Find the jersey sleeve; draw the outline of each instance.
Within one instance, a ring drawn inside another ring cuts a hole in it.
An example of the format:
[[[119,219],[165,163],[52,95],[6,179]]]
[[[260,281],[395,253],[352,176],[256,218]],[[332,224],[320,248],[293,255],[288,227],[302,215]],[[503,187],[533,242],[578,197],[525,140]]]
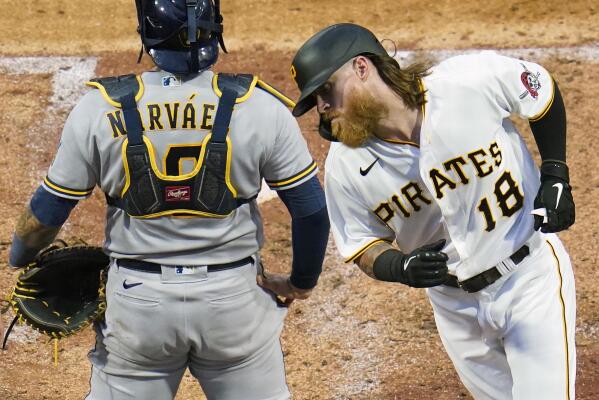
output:
[[[90,119],[94,108],[89,106],[89,94],[75,107],[68,117],[63,129],[62,134],[55,157],[42,184],[45,190],[58,196],[70,199],[79,200],[90,196],[97,182],[97,176],[93,168],[93,139],[90,130]]]
[[[503,56],[488,51],[486,58],[488,65],[486,69],[491,76],[487,77],[493,91],[492,95],[501,107],[508,112],[517,114],[522,117],[534,121],[540,119],[549,109],[553,102],[554,94],[553,79],[547,70],[536,63]]]
[[[317,165],[310,154],[306,142],[301,133],[298,123],[286,107],[281,104],[278,104],[273,110],[275,111],[274,139],[271,144],[270,142],[265,161],[261,167],[263,177],[270,188],[274,190],[285,190],[296,186],[308,180],[315,175],[318,171]]]
[[[337,249],[347,263],[352,262],[374,245],[381,242],[392,243],[395,237],[393,230],[386,225],[364,204],[360,200],[358,192],[352,190],[338,180],[327,170],[325,174],[325,192],[331,228]]]

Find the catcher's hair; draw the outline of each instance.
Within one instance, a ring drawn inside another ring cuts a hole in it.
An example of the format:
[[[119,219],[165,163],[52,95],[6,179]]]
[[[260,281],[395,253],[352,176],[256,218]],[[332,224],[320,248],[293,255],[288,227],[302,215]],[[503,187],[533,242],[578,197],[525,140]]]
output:
[[[425,103],[425,90],[420,82],[420,79],[430,74],[431,63],[427,61],[413,63],[405,68],[401,68],[396,60],[390,56],[384,55],[365,54],[365,56],[372,61],[383,81],[401,97],[408,107],[414,109],[419,107]]]

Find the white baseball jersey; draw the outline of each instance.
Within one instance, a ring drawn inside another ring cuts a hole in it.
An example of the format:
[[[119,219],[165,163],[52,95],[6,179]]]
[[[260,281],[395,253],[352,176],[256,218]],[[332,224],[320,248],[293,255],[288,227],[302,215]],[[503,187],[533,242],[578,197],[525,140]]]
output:
[[[132,258],[170,265],[190,265],[223,263],[244,258],[254,253],[262,246],[263,238],[260,214],[255,201],[237,208],[230,216],[222,219],[162,217],[151,219],[138,219],[130,217],[120,208],[108,207],[105,247],[109,255],[118,258]],[[228,135],[232,143],[231,182],[240,198],[251,198],[258,195],[263,178],[272,189],[283,190],[298,185],[316,175],[317,167],[309,153],[296,121],[284,104],[266,91],[256,88],[235,105]],[[137,98],[145,135],[154,146],[154,164],[164,175],[181,175],[192,171],[199,157],[202,141],[211,129],[218,106],[219,99],[213,86],[214,75],[210,70],[185,81],[162,70],[141,74],[142,90]],[[84,96],[71,113],[65,125],[57,154],[44,182],[45,188],[58,196],[79,199],[89,196],[96,185],[111,197],[120,198],[125,181],[121,150],[125,136],[122,112],[105,98],[100,90],[92,90]]]
[[[530,214],[539,184],[538,171],[522,139],[508,118],[512,113],[533,120],[541,118],[553,102],[552,79],[546,70],[536,64],[502,56],[488,51],[477,54],[454,57],[436,65],[423,82],[426,93],[420,143],[393,143],[373,138],[359,148],[352,149],[340,144],[333,145],[326,162],[325,186],[333,233],[340,253],[351,262],[379,240],[395,241],[405,253],[442,237],[450,238],[446,252],[450,257],[450,271],[463,280],[478,274],[510,256],[523,245],[533,232],[533,218]]]

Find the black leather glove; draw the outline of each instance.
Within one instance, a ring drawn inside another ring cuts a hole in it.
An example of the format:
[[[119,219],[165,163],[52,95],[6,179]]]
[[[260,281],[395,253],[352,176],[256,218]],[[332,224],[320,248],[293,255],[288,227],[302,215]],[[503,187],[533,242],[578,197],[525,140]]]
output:
[[[442,284],[447,280],[448,274],[448,270],[447,266],[448,256],[440,250],[445,246],[445,240],[443,239],[434,243],[423,246],[415,250],[408,254],[405,254],[398,250],[392,249],[386,251],[379,255],[374,262],[373,271],[376,278],[383,281],[400,282],[409,286],[419,288],[436,286]]]
[[[534,201],[534,209],[546,209],[546,223],[544,216],[534,214],[534,230],[540,230],[545,233],[562,231],[571,226],[575,220],[575,206],[572,195],[569,180],[568,167],[564,162],[557,160],[544,160],[540,168],[541,174],[541,184],[537,195]]]

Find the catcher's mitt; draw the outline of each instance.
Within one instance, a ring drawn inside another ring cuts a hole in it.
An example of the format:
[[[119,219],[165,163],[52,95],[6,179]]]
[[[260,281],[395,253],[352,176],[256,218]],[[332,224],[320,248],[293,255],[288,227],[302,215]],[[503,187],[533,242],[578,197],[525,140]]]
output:
[[[9,300],[16,315],[15,319],[27,324],[49,337],[58,339],[78,332],[103,316],[106,307],[105,292],[105,278],[109,259],[99,247],[78,245],[64,247],[52,246],[38,255],[34,261],[19,274],[16,285],[10,295]]]

